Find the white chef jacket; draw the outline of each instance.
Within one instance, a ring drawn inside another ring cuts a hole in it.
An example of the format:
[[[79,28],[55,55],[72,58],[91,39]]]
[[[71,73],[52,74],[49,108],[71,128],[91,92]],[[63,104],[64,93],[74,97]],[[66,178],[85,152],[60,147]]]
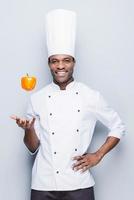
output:
[[[31,96],[31,102],[28,109],[27,114],[27,118],[36,117],[35,126],[35,130],[38,137],[40,141],[40,145],[33,165],[32,174],[32,189],[48,191],[56,190],[59,191],[80,189],[90,187],[94,185],[94,180],[89,170],[85,171],[86,172],[75,171],[71,168],[74,162],[72,159],[73,157],[78,155],[82,155],[86,153],[91,141],[97,120],[100,120],[109,130],[108,136],[113,136],[119,138],[124,135],[125,131],[124,125],[121,120],[117,113],[111,108],[108,105],[100,93],[90,88],[84,84],[76,81],[73,81],[67,85],[66,90],[60,90],[59,86],[53,82],[46,86],[42,89]]]

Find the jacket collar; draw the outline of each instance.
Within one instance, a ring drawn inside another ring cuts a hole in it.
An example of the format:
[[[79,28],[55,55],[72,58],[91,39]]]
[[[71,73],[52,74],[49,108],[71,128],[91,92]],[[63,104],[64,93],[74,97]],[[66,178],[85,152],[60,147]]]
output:
[[[74,87],[74,86],[76,83],[76,81],[74,80],[67,85],[65,90],[61,90],[59,86],[60,85],[58,85],[52,81],[51,85],[54,90],[60,91],[64,91],[69,90]]]

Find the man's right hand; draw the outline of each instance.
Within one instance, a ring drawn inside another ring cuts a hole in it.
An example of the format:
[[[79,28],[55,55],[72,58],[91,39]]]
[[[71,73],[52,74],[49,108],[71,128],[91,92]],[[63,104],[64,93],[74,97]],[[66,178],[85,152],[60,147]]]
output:
[[[34,124],[35,120],[34,116],[32,120],[29,120],[17,117],[16,115],[13,115],[9,117],[12,117],[10,118],[16,121],[17,125],[25,130],[33,130],[34,128]]]

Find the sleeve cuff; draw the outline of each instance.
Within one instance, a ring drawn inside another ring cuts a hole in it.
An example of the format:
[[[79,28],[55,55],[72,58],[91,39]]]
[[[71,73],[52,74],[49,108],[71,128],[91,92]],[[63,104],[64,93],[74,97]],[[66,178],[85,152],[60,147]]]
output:
[[[26,148],[30,155],[35,155],[38,151],[40,146],[33,152],[29,150],[29,148],[25,145]]]
[[[111,132],[113,131],[110,132],[109,132],[108,136],[110,137],[111,136],[121,139],[122,137],[126,135],[126,131],[120,132],[115,132],[117,131]]]

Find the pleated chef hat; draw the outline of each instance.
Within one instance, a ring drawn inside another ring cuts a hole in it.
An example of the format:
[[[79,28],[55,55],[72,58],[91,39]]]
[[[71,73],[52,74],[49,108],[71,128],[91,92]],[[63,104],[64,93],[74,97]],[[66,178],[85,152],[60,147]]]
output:
[[[72,11],[60,9],[56,9],[49,12],[46,16],[46,38],[48,53],[48,57],[53,56],[51,55],[62,54],[70,55],[74,57],[75,57],[75,44],[76,26],[76,13]]]

